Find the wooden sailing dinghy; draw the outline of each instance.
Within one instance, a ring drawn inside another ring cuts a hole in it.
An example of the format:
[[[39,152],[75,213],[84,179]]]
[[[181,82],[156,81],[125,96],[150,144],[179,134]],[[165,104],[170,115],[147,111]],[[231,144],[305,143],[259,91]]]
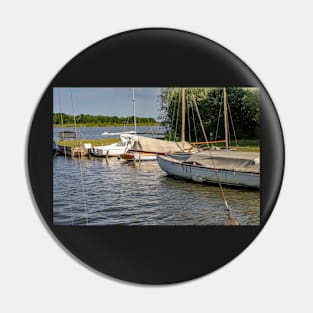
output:
[[[190,180],[201,183],[205,182],[253,188],[260,189],[260,157],[259,153],[249,152],[244,152],[228,151],[228,133],[229,129],[228,125],[226,88],[224,88],[224,102],[225,150],[221,151],[215,151],[207,150],[194,153],[189,156],[185,154],[180,156],[173,154],[169,154],[162,156],[160,154],[157,158],[159,165],[169,175]],[[208,141],[200,115],[196,105],[196,108],[204,136],[207,144]],[[182,90],[182,110],[184,113],[184,87]],[[182,139],[184,142],[184,118],[182,118]]]
[[[160,167],[171,176],[182,178],[201,183],[220,183],[226,185],[230,185],[260,189],[260,162],[259,153],[247,152],[223,151],[204,151],[194,154],[185,160],[179,160],[169,156],[158,156],[158,162]]]

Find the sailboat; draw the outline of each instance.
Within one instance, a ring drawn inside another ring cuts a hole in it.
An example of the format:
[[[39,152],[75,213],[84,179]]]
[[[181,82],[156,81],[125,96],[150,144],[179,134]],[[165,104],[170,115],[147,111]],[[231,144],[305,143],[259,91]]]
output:
[[[194,149],[189,143],[177,142],[163,140],[141,136],[133,135],[121,135],[122,138],[128,138],[131,147],[127,153],[121,155],[121,158],[128,160],[133,160],[137,159],[146,160],[156,160],[158,155],[163,155],[167,153],[178,153]]]
[[[120,141],[116,143],[114,143],[110,145],[96,146],[92,147],[91,152],[92,155],[97,157],[101,157],[112,156],[118,157],[126,151],[130,146],[127,140],[123,139],[121,135],[120,137]]]
[[[134,92],[135,94],[134,88],[132,88],[133,98],[133,106],[134,126],[134,130],[132,131],[115,133],[105,132],[100,135],[106,136],[104,135],[120,135],[120,141],[117,142],[110,145],[96,146],[94,146],[91,150],[92,155],[99,157],[103,157],[112,156],[118,157],[125,153],[129,149],[130,149],[132,144],[129,138],[124,135],[136,134],[136,128],[135,107],[135,97]]]
[[[159,165],[168,175],[194,181],[194,182],[205,183],[203,182],[253,188],[260,189],[260,157],[259,153],[253,152],[241,152],[229,151],[228,140],[228,128],[227,103],[226,88],[223,89],[224,97],[224,114],[225,136],[225,151],[216,151],[206,150],[195,153],[189,156],[187,155],[183,158],[178,158],[173,155],[158,155],[157,158]],[[182,120],[182,140],[184,140],[184,117]],[[208,142],[201,119],[200,121],[206,142]]]
[[[122,154],[121,158],[128,161],[144,161],[157,160],[157,155],[173,154],[177,154],[181,153],[184,154],[188,153],[194,149],[192,145],[184,140],[184,138],[180,141],[170,141],[153,138],[143,136],[139,136],[135,134],[124,134],[120,137],[126,139],[130,142],[131,147],[127,152]],[[134,123],[136,126],[136,119],[134,114]],[[135,102],[134,98],[133,100],[134,104]]]
[[[154,154],[146,153],[142,153],[134,151],[132,151],[132,148],[138,139],[136,135],[137,131],[136,116],[136,103],[134,89],[133,87],[133,95],[132,99],[133,105],[134,130],[133,132],[129,132],[127,133],[121,134],[121,139],[128,142],[128,149],[127,149],[120,155],[121,159],[128,161],[143,161],[156,160],[156,155]]]

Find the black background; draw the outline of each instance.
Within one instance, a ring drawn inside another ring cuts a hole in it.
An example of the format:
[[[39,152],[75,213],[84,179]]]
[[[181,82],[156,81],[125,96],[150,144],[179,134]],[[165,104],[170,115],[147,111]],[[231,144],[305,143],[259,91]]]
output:
[[[29,177],[36,202],[47,224],[58,239],[70,252],[90,266],[103,273],[128,281],[153,284],[173,283],[194,278],[210,272],[227,263],[245,249],[261,230],[271,213],[280,189],[284,166],[284,146],[280,122],[272,102],[264,87],[252,71],[239,59],[226,49],[207,39],[190,33],[167,29],[144,29],[119,34],[99,42],[85,50],[69,62],[56,76],[46,90],[37,108],[30,131],[28,157]],[[261,226],[95,226],[53,226],[53,202],[52,131],[52,117],[53,87],[171,87],[260,87],[261,94]]]

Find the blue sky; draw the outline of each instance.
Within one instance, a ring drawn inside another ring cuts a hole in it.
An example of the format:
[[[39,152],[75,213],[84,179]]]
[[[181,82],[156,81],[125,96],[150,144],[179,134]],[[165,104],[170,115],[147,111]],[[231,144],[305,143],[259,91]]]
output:
[[[53,112],[56,113],[60,112],[59,97],[60,99],[62,112],[68,114],[73,114],[71,102],[71,91],[75,115],[82,114],[117,116],[129,116],[133,114],[132,97],[132,88],[81,88],[75,87],[77,88],[54,88],[53,93]],[[139,117],[151,117],[158,118],[160,105],[159,96],[162,88],[135,88],[136,110],[136,115]]]

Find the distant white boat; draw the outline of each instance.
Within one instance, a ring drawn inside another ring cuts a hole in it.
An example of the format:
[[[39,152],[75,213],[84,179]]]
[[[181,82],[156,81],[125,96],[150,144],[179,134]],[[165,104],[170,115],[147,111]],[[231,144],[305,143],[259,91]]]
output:
[[[110,135],[108,136],[115,135],[130,134],[134,134],[137,132],[133,131],[128,131],[124,132],[104,132],[100,135],[105,136]]]
[[[174,158],[167,155],[164,156],[158,155],[157,159],[160,167],[171,176],[187,179],[196,182],[202,183],[206,182],[211,183],[219,183],[227,185],[232,185],[236,186],[260,189],[260,160],[259,153],[249,152],[221,151],[203,151],[201,152],[195,153],[185,160]]]

